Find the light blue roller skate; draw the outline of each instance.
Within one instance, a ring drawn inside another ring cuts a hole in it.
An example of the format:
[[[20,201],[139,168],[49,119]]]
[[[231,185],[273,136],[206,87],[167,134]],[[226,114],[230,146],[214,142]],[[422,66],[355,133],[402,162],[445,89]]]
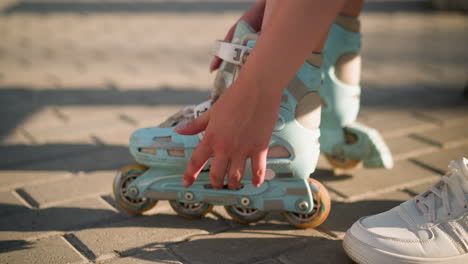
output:
[[[364,167],[369,168],[389,168],[393,167],[393,159],[390,151],[383,139],[377,130],[356,122],[360,104],[360,86],[347,84],[338,79],[335,67],[340,59],[346,56],[355,56],[359,53],[361,44],[361,34],[349,31],[335,23],[333,24],[329,33],[323,53],[324,53],[325,61],[323,68],[325,73],[324,82],[319,91],[324,103],[322,107],[321,124],[320,128],[321,132],[320,142],[321,146],[321,151],[334,168],[349,169],[356,167],[362,161]],[[359,23],[358,19],[355,22]]]
[[[172,207],[179,215],[188,218],[200,218],[210,211],[213,205],[223,205],[234,220],[246,224],[256,222],[264,218],[268,211],[281,211],[288,221],[297,228],[306,228],[318,226],[327,218],[330,210],[330,200],[327,189],[317,181],[308,177],[315,169],[319,154],[319,129],[312,129],[309,124],[313,108],[311,102],[318,97],[317,92],[321,82],[320,55],[314,54],[304,64],[283,94],[278,120],[269,145],[270,149],[280,149],[282,154],[268,155],[266,176],[263,184],[259,188],[253,187],[250,162],[248,162],[239,190],[230,190],[226,188],[215,190],[211,187],[209,177],[209,164],[204,168],[193,185],[185,189],[182,184],[182,177],[190,158],[202,135],[184,136],[175,133],[172,126],[164,128],[159,127],[143,128],[133,133],[130,142],[130,150],[138,164],[131,164],[121,169],[114,181],[114,195],[121,208],[132,214],[140,214],[152,208],[158,200],[169,200]],[[224,60],[218,74],[217,85],[224,84],[227,88],[232,83],[255,43],[256,34],[246,23],[240,21],[237,26],[233,43],[219,42],[217,46],[217,55]],[[192,107],[189,112],[195,117],[210,107],[211,102],[206,102],[196,107]]]

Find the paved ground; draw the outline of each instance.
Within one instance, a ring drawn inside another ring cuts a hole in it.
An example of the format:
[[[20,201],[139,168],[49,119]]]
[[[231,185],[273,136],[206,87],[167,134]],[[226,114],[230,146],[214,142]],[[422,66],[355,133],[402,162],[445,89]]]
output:
[[[363,19],[364,26],[363,105],[360,118],[366,124],[380,129],[393,151],[396,162],[394,170],[354,170],[345,172],[333,171],[322,160],[316,176],[329,188],[334,201],[331,216],[320,228],[305,231],[293,230],[276,214],[255,226],[247,227],[236,224],[219,208],[199,222],[178,218],[166,203],[161,203],[146,216],[131,218],[116,212],[111,194],[111,182],[117,169],[132,161],[126,146],[129,134],[137,128],[156,124],[182,105],[204,101],[212,81],[207,69],[212,41],[223,36],[223,32],[249,3],[245,1],[214,2],[198,1],[110,1],[84,0],[52,1],[38,0],[20,1],[6,0],[0,4],[0,175],[0,263],[254,263],[348,263],[340,244],[343,234],[359,216],[382,212],[414,196],[443,175],[449,160],[468,155],[468,103],[461,95],[468,78],[468,17],[454,13],[432,12],[426,1],[374,1],[367,3]]]

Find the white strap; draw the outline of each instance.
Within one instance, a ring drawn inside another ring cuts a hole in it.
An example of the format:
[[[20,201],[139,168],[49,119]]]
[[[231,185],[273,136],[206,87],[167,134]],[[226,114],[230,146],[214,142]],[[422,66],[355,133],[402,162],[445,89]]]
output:
[[[218,41],[215,42],[214,55],[215,55],[227,62],[236,64],[240,65],[245,63],[247,58],[251,52],[252,48],[246,46],[218,40]]]
[[[208,111],[211,106],[211,100],[208,100],[196,106],[194,110],[194,117],[195,119],[202,115],[204,113]],[[200,139],[200,141],[203,137],[205,133],[204,130],[202,133],[201,131],[198,135]]]
[[[195,119],[202,115],[204,113],[208,111],[211,107],[211,100],[208,100],[195,106],[194,111],[194,117]]]

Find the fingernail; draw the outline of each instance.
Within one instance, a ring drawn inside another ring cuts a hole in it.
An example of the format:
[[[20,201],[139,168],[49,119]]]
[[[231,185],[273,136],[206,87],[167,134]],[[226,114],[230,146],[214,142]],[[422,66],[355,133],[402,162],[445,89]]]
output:
[[[210,62],[210,67],[209,68],[211,74],[213,71],[214,66],[215,62],[215,60],[212,60],[211,64]]]
[[[180,130],[184,130],[187,126],[188,123],[184,120],[182,121],[175,127],[174,132],[178,133],[182,131]]]
[[[184,178],[183,181],[183,186],[186,188],[190,187],[190,185],[188,181]]]

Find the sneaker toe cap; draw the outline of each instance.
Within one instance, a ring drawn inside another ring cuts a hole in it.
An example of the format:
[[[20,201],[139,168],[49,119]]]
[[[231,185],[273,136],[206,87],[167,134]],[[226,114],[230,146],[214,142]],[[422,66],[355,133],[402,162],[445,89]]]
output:
[[[394,254],[403,255],[424,255],[420,248],[421,242],[421,236],[426,237],[431,235],[429,234],[423,234],[429,232],[426,230],[421,230],[414,232],[409,228],[407,223],[400,217],[398,211],[394,209],[377,215],[360,218],[348,231],[347,236],[351,235],[355,239],[359,240],[360,243],[366,247],[376,249]]]

